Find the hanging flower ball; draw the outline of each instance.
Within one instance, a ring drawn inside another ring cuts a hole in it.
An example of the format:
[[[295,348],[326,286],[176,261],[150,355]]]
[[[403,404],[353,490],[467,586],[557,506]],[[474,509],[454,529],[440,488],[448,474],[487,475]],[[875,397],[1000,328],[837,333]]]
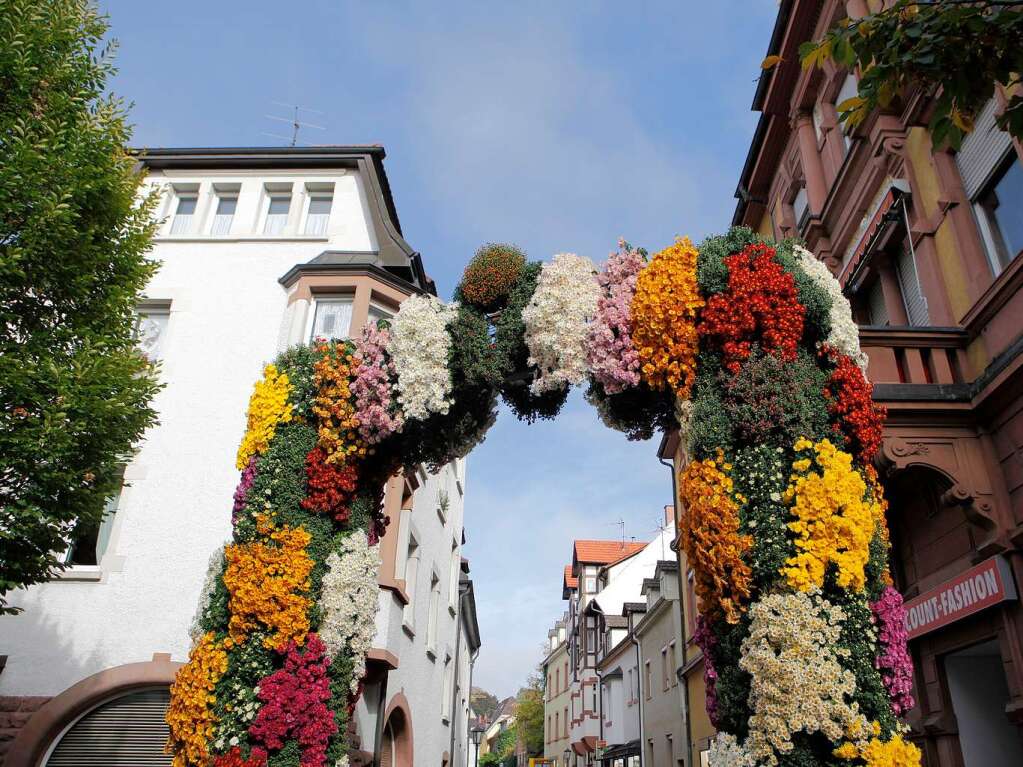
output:
[[[456,290],[456,298],[485,312],[495,311],[503,307],[511,289],[515,284],[526,262],[525,253],[513,244],[487,243],[479,248],[465,270],[461,281]]]

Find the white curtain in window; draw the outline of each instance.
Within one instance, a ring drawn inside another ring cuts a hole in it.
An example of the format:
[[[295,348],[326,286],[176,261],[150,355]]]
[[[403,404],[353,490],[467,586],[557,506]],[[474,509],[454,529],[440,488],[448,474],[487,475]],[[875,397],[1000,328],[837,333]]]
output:
[[[316,300],[315,314],[311,338],[336,339],[347,338],[350,332],[353,305],[351,299],[343,298],[339,299],[320,299]]]
[[[163,353],[163,341],[170,316],[165,310],[139,311],[136,332],[136,341],[143,354],[151,361],[158,361],[162,359]]]
[[[178,203],[172,223],[171,230],[171,234],[185,234],[190,232],[192,228],[192,224],[197,203],[197,198],[194,196],[183,196],[178,198]]]
[[[808,200],[806,188],[803,185],[798,191],[792,203],[796,224],[797,228],[801,226],[808,209]]]
[[[329,196],[313,196],[310,199],[305,228],[305,234],[310,235],[322,235],[326,233],[333,199]]]
[[[237,201],[237,197],[227,197],[225,196],[218,199],[218,205],[211,230],[211,234],[216,235],[228,235],[230,231],[236,209]]]
[[[269,202],[266,219],[264,227],[264,234],[273,235],[277,235],[283,233],[287,223],[291,200],[290,196],[272,196]]]

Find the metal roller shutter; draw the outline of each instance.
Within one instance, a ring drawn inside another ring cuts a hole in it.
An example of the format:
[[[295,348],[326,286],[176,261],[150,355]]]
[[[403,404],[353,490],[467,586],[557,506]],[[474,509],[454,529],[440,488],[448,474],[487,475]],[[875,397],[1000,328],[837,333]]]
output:
[[[997,101],[992,97],[976,117],[974,130],[964,138],[956,158],[967,197],[972,200],[976,196],[1011,146],[1011,140],[1007,131],[1000,130],[996,125],[995,116]]]
[[[162,752],[169,733],[164,718],[169,700],[169,689],[155,688],[131,693],[108,701],[89,711],[65,731],[45,762],[46,767],[169,767],[172,758]]]
[[[926,300],[921,291],[916,268],[912,253],[907,250],[901,250],[897,256],[896,263],[898,277],[908,319],[909,325],[914,326],[925,326],[929,324],[929,314]]]

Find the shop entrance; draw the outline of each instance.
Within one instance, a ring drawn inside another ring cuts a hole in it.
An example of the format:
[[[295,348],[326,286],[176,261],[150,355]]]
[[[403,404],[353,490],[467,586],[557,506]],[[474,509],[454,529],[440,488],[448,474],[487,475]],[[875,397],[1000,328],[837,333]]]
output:
[[[1023,763],[1023,744],[1018,729],[1006,718],[1005,707],[1010,695],[997,642],[988,641],[948,655],[943,661],[952,707],[958,723],[960,747],[965,767],[1017,767]]]

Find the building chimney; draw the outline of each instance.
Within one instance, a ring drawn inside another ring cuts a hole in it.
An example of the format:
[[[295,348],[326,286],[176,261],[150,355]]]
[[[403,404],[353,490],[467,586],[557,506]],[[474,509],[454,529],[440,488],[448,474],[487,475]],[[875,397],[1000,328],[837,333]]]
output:
[[[673,530],[675,529],[674,505],[664,505],[664,522],[665,526]]]

